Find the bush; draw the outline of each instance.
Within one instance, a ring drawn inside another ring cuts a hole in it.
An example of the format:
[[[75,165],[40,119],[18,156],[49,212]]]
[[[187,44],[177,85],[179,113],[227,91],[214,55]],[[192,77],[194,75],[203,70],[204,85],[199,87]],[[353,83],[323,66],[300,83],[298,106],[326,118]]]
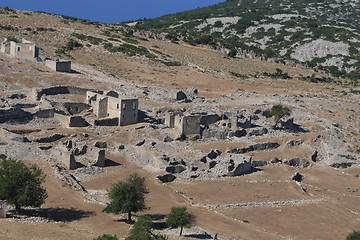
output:
[[[360,240],[360,231],[355,231],[353,232],[346,237],[346,240]]]
[[[118,240],[118,237],[114,235],[106,234],[104,234],[98,237],[93,239],[94,240]]]

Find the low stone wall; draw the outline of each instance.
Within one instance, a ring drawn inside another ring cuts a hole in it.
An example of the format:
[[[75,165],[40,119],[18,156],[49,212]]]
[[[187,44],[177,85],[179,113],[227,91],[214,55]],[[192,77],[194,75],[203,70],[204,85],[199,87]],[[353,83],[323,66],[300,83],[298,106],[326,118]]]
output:
[[[79,116],[71,116],[69,119],[69,127],[86,127],[90,125],[83,117]]]
[[[42,109],[40,110],[33,114],[35,115],[32,116],[36,117],[41,118],[50,118],[54,117],[55,111],[54,109]]]
[[[51,95],[70,94],[77,94],[86,96],[86,92],[89,91],[91,91],[102,94],[104,92],[102,91],[98,91],[93,89],[76,87],[72,86],[58,86],[54,87],[46,88],[39,90],[38,90],[34,93],[36,96],[36,100],[38,100],[39,101],[43,95]]]
[[[108,118],[104,119],[99,119],[94,121],[94,125],[97,126],[118,126],[119,119],[117,118]]]

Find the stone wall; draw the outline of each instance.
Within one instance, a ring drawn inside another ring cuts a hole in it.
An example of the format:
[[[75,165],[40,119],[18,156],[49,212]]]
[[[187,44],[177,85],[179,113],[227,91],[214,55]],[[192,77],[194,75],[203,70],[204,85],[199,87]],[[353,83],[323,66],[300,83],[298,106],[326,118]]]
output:
[[[66,146],[62,144],[59,144],[59,145],[51,150],[51,154],[53,158],[60,162],[68,169],[73,170],[77,168],[77,163],[76,163],[74,154],[66,148]]]
[[[43,95],[51,95],[70,94],[75,94],[82,95],[86,96],[86,95],[88,91],[96,93],[103,93],[102,91],[98,91],[93,89],[83,88],[71,86],[58,86],[54,87],[46,88],[39,90],[37,90],[35,94],[36,94],[36,100],[38,100],[39,101]]]
[[[61,72],[71,72],[71,61],[67,61],[59,60],[61,61],[51,60],[45,60],[45,65],[56,71]]]
[[[98,119],[94,120],[94,125],[97,126],[118,126],[119,124],[119,119],[117,118],[107,118],[105,119]]]
[[[54,117],[55,111],[54,109],[41,109],[34,113],[34,116],[40,118],[50,118]]]

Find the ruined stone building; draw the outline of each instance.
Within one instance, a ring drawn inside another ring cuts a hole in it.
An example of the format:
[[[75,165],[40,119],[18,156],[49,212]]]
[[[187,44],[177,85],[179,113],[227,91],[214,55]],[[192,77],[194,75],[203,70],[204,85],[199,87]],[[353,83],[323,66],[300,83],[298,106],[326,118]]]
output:
[[[55,59],[57,60],[46,59],[45,61],[45,65],[56,71],[61,72],[71,72],[71,61],[61,60]]]
[[[35,60],[39,55],[39,49],[34,42],[29,41],[25,39],[17,39],[17,41],[10,41],[6,38],[1,44],[1,52],[12,56],[18,58],[30,60]]]
[[[88,91],[86,95],[86,99],[87,103],[91,105],[93,109],[94,114],[99,118],[105,118],[112,119],[117,118],[118,120],[117,125],[124,126],[138,123],[138,99],[119,98],[118,94],[112,90],[105,95],[89,91]]]
[[[200,113],[196,113],[189,115],[184,116],[182,113],[168,113],[165,117],[165,123],[168,127],[173,128],[181,134],[187,135],[194,134],[201,134],[201,126],[205,126],[208,127],[209,125],[214,123],[220,120],[220,119],[219,115],[215,114]]]

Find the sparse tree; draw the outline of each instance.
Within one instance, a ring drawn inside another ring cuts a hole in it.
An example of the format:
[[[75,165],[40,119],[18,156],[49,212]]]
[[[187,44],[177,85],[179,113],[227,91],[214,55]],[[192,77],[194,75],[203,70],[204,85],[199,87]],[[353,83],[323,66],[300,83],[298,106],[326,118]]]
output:
[[[118,237],[114,235],[106,234],[104,234],[98,237],[93,239],[94,240],[118,240]]]
[[[128,221],[132,221],[131,217],[133,212],[137,212],[146,209],[145,200],[144,202],[145,195],[148,191],[145,185],[145,179],[136,174],[132,174],[125,182],[120,181],[112,186],[108,193],[109,194],[110,202],[103,211],[116,214],[123,213],[128,213]]]
[[[280,104],[276,105],[275,105],[271,108],[270,113],[275,119],[275,123],[273,127],[276,128],[280,121],[285,117],[286,117],[290,116],[291,112],[291,110],[287,107]]]
[[[153,223],[151,217],[147,216],[141,216],[134,225],[130,232],[129,236],[124,239],[127,240],[166,240],[166,237],[161,235],[157,235],[153,233],[152,234]]]
[[[346,240],[360,240],[360,231],[354,231],[346,237]]]
[[[181,236],[183,231],[183,227],[191,227],[191,226],[194,221],[194,216],[190,213],[188,212],[186,207],[174,207],[170,210],[172,211],[167,215],[166,222],[169,226],[176,227],[180,227],[180,236]]]
[[[23,162],[16,160],[9,159],[4,155],[0,155],[0,200],[6,200],[8,204],[14,205],[17,213],[20,213],[21,208],[27,206],[36,207],[40,207],[44,202],[47,197],[46,191],[41,185],[44,181],[45,176],[40,168],[35,165],[27,166]]]

